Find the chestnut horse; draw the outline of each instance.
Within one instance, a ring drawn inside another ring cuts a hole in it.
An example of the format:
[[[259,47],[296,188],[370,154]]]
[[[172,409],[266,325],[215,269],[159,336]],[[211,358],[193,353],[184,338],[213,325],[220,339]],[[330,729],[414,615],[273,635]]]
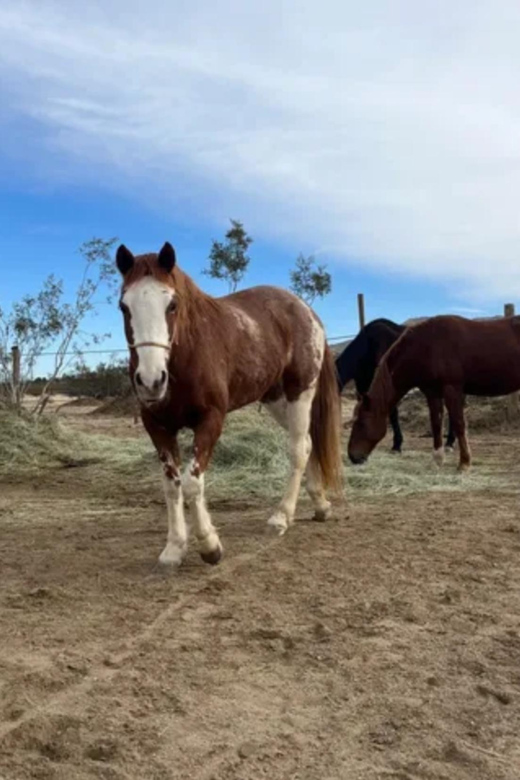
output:
[[[313,503],[316,519],[327,519],[332,508],[324,493],[325,487],[339,488],[341,480],[340,411],[333,357],[326,343],[323,326],[312,310],[291,292],[268,286],[252,288],[217,299],[203,293],[189,277],[177,267],[174,248],[167,242],[158,254],[147,254],[135,257],[123,244],[117,249],[116,262],[123,279],[120,303],[130,355],[130,375],[139,404],[142,421],[162,461],[163,482],[168,518],[167,543],[159,559],[162,564],[180,565],[187,549],[187,533],[183,503],[187,503],[202,559],[216,565],[222,556],[222,545],[205,504],[204,477],[214,448],[221,433],[226,413],[260,400],[280,424],[288,430],[290,442],[290,478],[283,498],[267,525],[280,535],[293,523],[302,476],[306,473],[306,486]],[[177,434],[183,427],[194,431],[193,456],[182,476]]]
[[[460,456],[459,471],[470,467],[471,460],[464,415],[464,395],[497,397],[510,394],[520,389],[520,317],[491,320],[469,320],[458,316],[444,315],[431,318],[406,330],[385,355],[378,368],[369,390],[359,403],[348,446],[349,457],[353,463],[363,463],[385,434],[389,412],[410,389],[417,387],[427,396],[434,439],[434,454],[439,463],[443,461],[442,434],[443,400],[446,405],[459,443]]]
[[[382,357],[390,347],[402,334],[407,326],[383,318],[372,321],[364,326],[355,337],[336,358],[336,369],[338,377],[338,384],[340,393],[347,383],[353,380],[359,397],[367,392],[374,377],[376,369]],[[398,407],[394,406],[388,414],[393,431],[393,452],[400,453],[403,441],[399,418]],[[452,447],[455,439],[450,417],[446,442],[446,447]],[[349,423],[345,423],[345,427],[349,427]]]

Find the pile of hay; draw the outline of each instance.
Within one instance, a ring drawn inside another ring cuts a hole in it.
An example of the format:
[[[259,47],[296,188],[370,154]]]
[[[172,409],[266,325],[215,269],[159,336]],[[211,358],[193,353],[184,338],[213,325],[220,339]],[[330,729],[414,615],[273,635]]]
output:
[[[520,413],[511,416],[508,397],[492,398],[485,398],[468,396],[466,400],[466,417],[470,431],[481,432],[494,431],[505,432],[509,429],[515,429],[520,427]],[[400,416],[403,428],[420,434],[429,435],[431,430],[428,407],[425,397],[418,391],[412,391],[403,400],[400,405]],[[447,430],[447,415],[445,411],[445,427]]]
[[[83,443],[75,433],[66,430],[53,415],[35,418],[27,414],[18,415],[10,411],[0,411],[0,473],[12,473],[21,471],[67,465],[84,459]]]
[[[91,412],[92,415],[102,415],[118,417],[133,417],[138,411],[138,402],[133,394],[106,399],[103,403]]]
[[[36,419],[0,412],[0,475],[13,474],[76,466],[88,466],[88,482],[96,492],[112,496],[119,491],[129,497],[161,497],[160,467],[149,437],[125,438],[71,431],[53,416]],[[209,502],[222,500],[275,502],[280,498],[287,484],[288,468],[287,434],[271,418],[268,413],[255,405],[228,416],[223,434],[217,445],[207,479]],[[407,450],[403,456],[398,457],[390,454],[384,445],[378,448],[364,467],[353,467],[348,464],[345,438],[343,444],[346,498],[372,499],[395,493],[406,494],[443,491],[467,491],[487,489],[516,488],[495,464],[476,464],[474,469],[462,477],[455,472],[456,456],[452,456],[443,469],[439,469],[433,464],[430,453]],[[187,432],[180,437],[184,464],[191,459],[191,434]]]

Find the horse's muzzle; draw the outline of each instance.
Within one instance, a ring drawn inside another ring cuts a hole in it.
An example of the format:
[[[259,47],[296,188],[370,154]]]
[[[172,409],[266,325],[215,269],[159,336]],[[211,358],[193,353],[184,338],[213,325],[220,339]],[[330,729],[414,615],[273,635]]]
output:
[[[145,407],[150,408],[154,407],[159,406],[165,402],[168,396],[167,391],[162,391],[156,394],[144,392],[140,391],[142,392],[137,392],[137,397],[140,404]]]
[[[349,454],[349,458],[352,464],[357,465],[361,465],[363,464],[367,461],[367,457],[362,455],[357,455],[350,453]]]

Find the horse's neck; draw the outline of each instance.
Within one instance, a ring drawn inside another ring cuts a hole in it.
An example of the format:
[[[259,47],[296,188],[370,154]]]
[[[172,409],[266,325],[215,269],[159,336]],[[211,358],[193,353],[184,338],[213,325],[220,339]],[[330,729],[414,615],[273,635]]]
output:
[[[208,353],[215,357],[218,351],[226,348],[225,342],[227,330],[226,325],[228,318],[225,305],[218,300],[207,295],[201,291],[190,278],[186,276],[184,299],[182,303],[183,308],[175,335],[173,348],[171,353],[170,366],[174,373],[181,373],[195,375],[199,373],[192,370],[195,365],[200,361],[202,370],[207,365],[208,370],[213,371]],[[186,368],[190,369],[187,373]]]
[[[387,414],[392,410],[407,391],[402,382],[394,374],[388,360],[384,359],[378,368],[369,392],[373,402],[382,413]]]
[[[356,379],[356,375],[358,370],[360,361],[364,356],[368,346],[365,332],[362,332],[346,347],[336,360],[336,367],[341,390],[351,380]]]
[[[405,357],[402,353],[403,349],[398,344],[383,362],[384,368],[382,372],[382,383],[384,386],[384,391],[385,401],[389,409],[393,408],[406,394],[414,385],[407,370],[407,362]],[[406,344],[404,348],[406,351]]]

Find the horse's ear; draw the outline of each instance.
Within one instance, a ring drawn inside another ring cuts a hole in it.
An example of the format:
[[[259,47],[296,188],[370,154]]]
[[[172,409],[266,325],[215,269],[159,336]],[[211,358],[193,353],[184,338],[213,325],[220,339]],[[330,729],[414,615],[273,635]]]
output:
[[[168,272],[168,273],[172,271],[176,263],[176,256],[175,251],[172,245],[168,242],[166,242],[160,251],[158,255],[158,265],[164,270]]]
[[[124,277],[134,265],[134,257],[132,253],[127,249],[125,245],[121,244],[118,249],[116,255],[116,263],[119,270]]]

